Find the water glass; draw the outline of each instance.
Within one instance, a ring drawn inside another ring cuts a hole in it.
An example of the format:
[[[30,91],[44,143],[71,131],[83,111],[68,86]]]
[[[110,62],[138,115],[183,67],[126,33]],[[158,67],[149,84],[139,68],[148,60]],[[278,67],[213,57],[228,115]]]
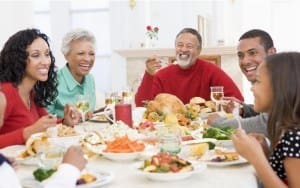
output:
[[[177,154],[181,151],[181,146],[180,129],[176,126],[172,126],[166,125],[164,126],[159,128],[159,143],[160,151],[162,152],[166,152],[170,153]]]
[[[39,166],[46,169],[56,169],[62,162],[63,157],[64,153],[62,148],[58,147],[50,147],[52,148],[47,148],[49,149],[45,151],[38,154],[39,158]]]

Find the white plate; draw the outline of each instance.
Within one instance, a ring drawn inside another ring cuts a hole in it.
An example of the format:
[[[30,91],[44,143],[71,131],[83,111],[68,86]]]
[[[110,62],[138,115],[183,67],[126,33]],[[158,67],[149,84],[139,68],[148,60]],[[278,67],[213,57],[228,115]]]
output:
[[[139,168],[143,166],[143,161],[142,163],[138,163],[134,164],[134,168],[138,171],[138,173],[144,176],[149,179],[157,181],[170,181],[181,180],[189,177],[194,174],[199,173],[200,173],[206,169],[206,164],[202,163],[198,163],[193,165],[193,170],[188,172],[169,173],[156,173],[146,172],[140,169]]]
[[[113,180],[114,176],[111,172],[98,171],[96,172],[91,172],[92,174],[96,176],[97,180],[93,182],[87,184],[77,185],[76,188],[94,188],[99,187],[105,185],[109,183]],[[43,187],[41,182],[39,182],[36,180],[35,180],[33,176],[29,176],[31,177],[27,177],[21,180],[21,183],[24,188],[39,188]]]
[[[4,154],[5,156],[12,157],[16,159],[17,163],[27,165],[38,165],[39,161],[37,157],[33,156],[25,157],[27,158],[22,158],[18,157],[21,153],[25,151],[26,148],[25,145],[13,145],[4,148],[0,150],[0,153]]]
[[[116,161],[128,161],[135,160],[141,157],[143,152],[139,152],[123,153],[119,153],[105,152],[101,151],[103,152],[101,153],[105,158]]]
[[[248,163],[248,161],[246,159],[239,155],[239,159],[238,160],[228,161],[221,161],[219,162],[211,161],[212,159],[217,157],[217,156],[214,152],[214,150],[211,150],[209,151],[201,157],[202,158],[198,160],[205,162],[205,163],[210,166],[223,167],[234,165],[236,165]]]
[[[82,140],[83,135],[78,133],[78,135],[70,136],[58,137],[49,137],[47,138],[50,143],[57,146],[64,148],[67,148],[73,145],[79,145],[80,143],[81,138]],[[36,133],[30,136],[33,138],[40,137],[45,134],[43,133]]]
[[[94,114],[92,118],[87,121],[97,122],[101,122],[105,123],[109,122],[105,116],[103,112],[99,112],[101,113]]]
[[[240,156],[239,155],[239,159],[238,160],[230,161],[214,162],[210,161],[206,161],[205,163],[210,166],[220,167],[224,167],[234,165],[236,165],[245,164],[249,162],[244,158]]]
[[[218,141],[216,139],[212,138],[204,138],[202,139],[197,139],[185,141],[182,141],[182,145],[187,145],[192,144],[203,143],[208,142],[215,143]]]
[[[215,144],[217,145],[215,146],[226,147],[233,147],[233,143],[232,140],[216,140]]]

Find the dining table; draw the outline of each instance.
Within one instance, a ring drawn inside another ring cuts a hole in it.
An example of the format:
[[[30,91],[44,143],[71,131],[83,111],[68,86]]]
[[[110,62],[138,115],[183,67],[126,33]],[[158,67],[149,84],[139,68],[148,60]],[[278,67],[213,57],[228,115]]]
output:
[[[178,180],[167,181],[167,180],[162,181],[152,180],[147,177],[136,168],[136,164],[143,163],[142,159],[131,160],[127,161],[117,161],[108,159],[101,155],[95,155],[89,158],[86,168],[87,171],[96,172],[106,172],[111,174],[111,180],[103,185],[98,185],[94,187],[117,188],[182,188],[186,186],[190,188],[231,188],[235,187],[252,188],[258,187],[258,182],[255,170],[251,164],[245,163],[233,165],[217,166],[206,165],[205,169],[193,174],[186,178]],[[33,171],[39,167],[35,165],[30,165],[20,164],[16,171],[20,181],[24,180],[27,176],[32,176]],[[100,129],[107,125],[105,123],[91,122],[87,121],[79,125],[86,130],[91,131]]]

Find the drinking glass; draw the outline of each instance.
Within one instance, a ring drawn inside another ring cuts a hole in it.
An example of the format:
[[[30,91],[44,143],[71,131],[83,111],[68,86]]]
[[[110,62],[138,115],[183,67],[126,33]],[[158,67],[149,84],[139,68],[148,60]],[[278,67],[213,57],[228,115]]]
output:
[[[64,153],[62,148],[58,147],[55,147],[53,146],[38,154],[39,162],[39,166],[46,169],[56,169],[62,162],[63,157]]]
[[[125,87],[123,87],[122,92],[122,97],[123,103],[127,103],[130,104],[132,103],[133,93],[131,87],[127,86]]]
[[[159,143],[160,151],[162,152],[166,152],[170,153],[177,154],[181,151],[181,142],[180,131],[179,127],[171,125],[165,125],[159,128]]]
[[[220,105],[222,100],[224,96],[223,86],[214,86],[210,87],[210,96],[211,100],[215,102],[216,104],[216,111],[220,111]]]
[[[114,100],[111,92],[106,92],[105,95],[105,104],[106,106],[113,105],[113,101],[114,103],[113,99]]]
[[[76,107],[79,111],[80,112],[82,117],[82,121],[85,121],[85,117],[86,111],[87,113],[90,109],[90,107],[89,96],[87,95],[77,95],[76,98]]]

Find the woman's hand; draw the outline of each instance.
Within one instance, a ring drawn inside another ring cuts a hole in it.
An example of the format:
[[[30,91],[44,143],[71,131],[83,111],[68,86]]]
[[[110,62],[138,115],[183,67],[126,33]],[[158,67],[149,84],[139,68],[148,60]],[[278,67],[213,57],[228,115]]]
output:
[[[81,120],[81,114],[75,107],[68,104],[66,104],[64,110],[64,115],[63,124],[70,126],[73,126],[79,124]]]
[[[255,137],[246,134],[246,132],[242,129],[237,129],[236,133],[232,135],[232,140],[235,148],[238,153],[245,158],[251,163],[255,163],[255,161],[265,157],[265,155],[262,148],[260,144]]]
[[[69,147],[65,154],[63,158],[63,163],[67,163],[72,165],[78,168],[80,171],[85,168],[87,161],[84,157],[84,153],[83,152],[80,148],[81,147],[74,146],[70,146],[72,147]]]
[[[38,119],[35,123],[28,127],[24,128],[23,132],[23,136],[26,141],[32,134],[45,131],[47,128],[56,126],[57,122],[57,117],[50,114],[48,115],[42,116],[42,117]]]

